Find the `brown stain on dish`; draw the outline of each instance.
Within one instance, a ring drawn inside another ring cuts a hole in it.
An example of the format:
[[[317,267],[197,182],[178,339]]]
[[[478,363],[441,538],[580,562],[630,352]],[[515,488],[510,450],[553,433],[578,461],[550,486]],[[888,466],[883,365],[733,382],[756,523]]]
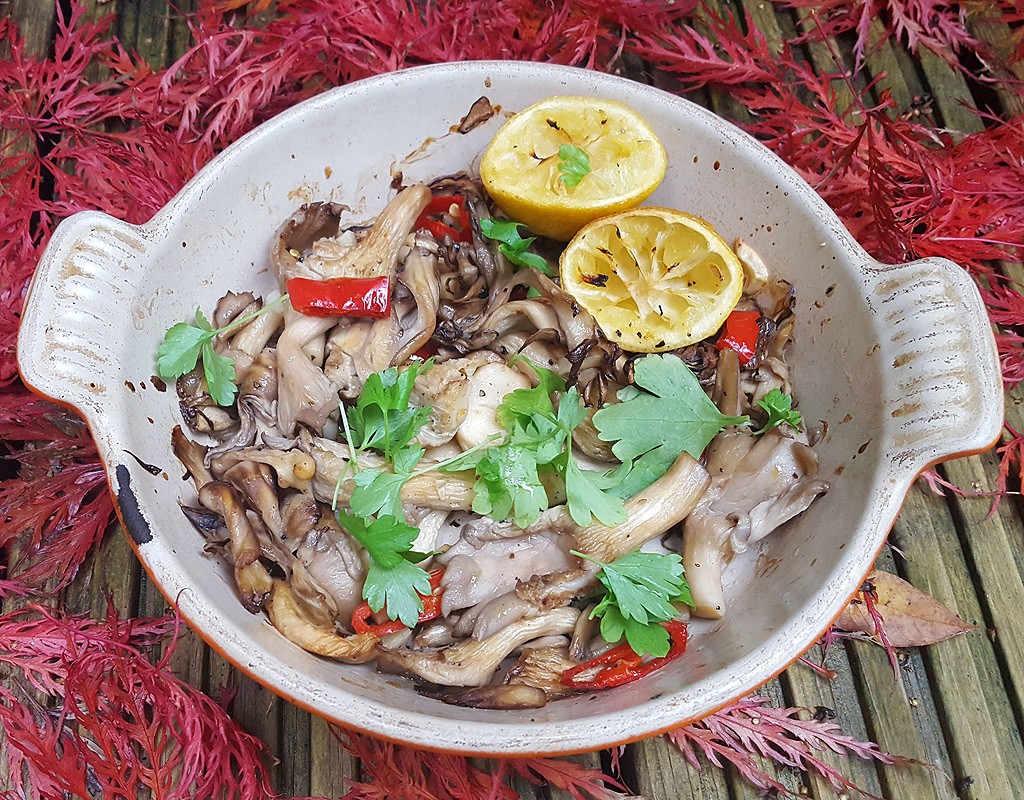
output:
[[[893,410],[890,415],[894,418],[897,418],[916,413],[922,409],[922,405],[919,403],[906,403]]]
[[[145,247],[143,243],[136,238],[122,231],[115,229],[105,229],[104,232],[107,233],[136,252],[141,253],[145,253]]]
[[[153,374],[150,378],[150,382],[157,391],[161,392],[165,392],[167,388],[166,383],[159,377]]]
[[[80,267],[76,261],[75,256],[70,256],[63,264],[60,271],[60,277],[64,282],[76,277],[88,277],[87,273]]]
[[[147,463],[143,461],[135,454],[129,450],[124,450],[130,456],[146,471],[152,475],[157,476],[163,471],[162,468]]]

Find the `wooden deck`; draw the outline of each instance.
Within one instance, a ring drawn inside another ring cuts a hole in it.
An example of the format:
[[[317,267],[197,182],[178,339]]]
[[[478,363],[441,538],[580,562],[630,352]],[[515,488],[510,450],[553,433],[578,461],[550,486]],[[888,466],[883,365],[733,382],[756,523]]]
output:
[[[833,708],[843,729],[894,753],[918,759],[933,768],[882,767],[833,757],[845,774],[870,793],[893,800],[1006,800],[1024,796],[1024,563],[1024,530],[1019,503],[1011,497],[989,518],[989,500],[938,496],[919,485],[911,491],[880,561],[881,568],[895,572],[944,603],[977,629],[940,645],[901,652],[901,675],[895,681],[883,650],[866,643],[836,645],[828,658],[839,677],[830,685],[802,666],[792,668],[762,690],[780,704]],[[275,786],[283,795],[343,796],[346,777],[359,775],[359,765],[337,744],[325,723],[294,707],[247,679],[188,634],[178,644],[173,664],[182,676],[199,687],[237,686],[232,712],[245,728],[265,741],[280,760],[272,769]],[[982,124],[967,110],[975,101],[962,77],[926,51],[917,59],[893,44],[884,44],[870,57],[869,70],[909,113],[927,98],[938,124],[963,133],[979,130]],[[712,768],[694,771],[665,739],[654,739],[627,747],[623,760],[628,787],[649,800],[753,800],[759,793],[731,772]],[[102,611],[109,591],[122,611],[142,615],[165,613],[165,602],[140,569],[123,535],[114,529],[63,598],[69,611]],[[118,10],[117,32],[124,43],[142,53],[156,67],[170,62],[188,42],[186,27],[163,0],[92,0],[96,14]],[[49,0],[5,0],[0,11],[17,19],[32,51],[46,52],[52,37],[55,5]],[[939,469],[953,484],[983,491],[995,487],[997,460],[990,454],[948,462]],[[744,6],[766,31],[793,31],[803,23],[797,14],[779,11],[761,0],[742,0]],[[820,800],[845,798],[817,778],[785,772],[778,779],[801,794]],[[1024,431],[1021,395],[1007,396],[1007,422]],[[984,21],[974,23],[974,33],[999,45],[1007,32]],[[708,96],[707,103],[722,115],[736,114],[727,97]],[[832,68],[831,55],[823,48],[810,47],[809,55],[823,70]],[[1006,110],[1020,112],[1020,100],[1000,95]],[[599,767],[600,754],[578,757]],[[566,795],[552,790],[542,796],[558,800]],[[630,74],[644,74],[635,64]]]

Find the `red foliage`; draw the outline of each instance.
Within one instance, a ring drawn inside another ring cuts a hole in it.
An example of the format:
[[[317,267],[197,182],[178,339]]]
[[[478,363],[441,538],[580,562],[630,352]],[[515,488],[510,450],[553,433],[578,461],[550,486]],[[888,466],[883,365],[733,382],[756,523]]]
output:
[[[952,66],[959,68],[958,54],[966,52],[973,53],[989,63],[992,57],[987,43],[973,36],[968,27],[968,11],[964,6],[943,0],[807,0],[776,0],[780,5],[806,9],[813,13],[816,23],[802,40],[822,40],[855,31],[856,41],[853,48],[858,67],[862,64],[870,48],[869,41],[870,26],[875,19],[881,22],[882,30],[889,31],[912,52],[917,53],[922,46],[929,49]]]
[[[178,629],[175,618],[120,620],[111,606],[104,622],[83,618],[60,618],[37,606],[0,616],[0,661],[21,677],[13,683],[40,692],[46,704],[19,698],[15,688],[0,687],[0,724],[6,737],[11,789],[17,796],[62,800],[67,796],[135,799],[143,787],[159,798],[273,798],[262,758],[266,755],[263,745],[240,729],[217,702],[170,674],[165,660],[154,664],[144,652]]]
[[[547,758],[501,759],[493,773],[486,772],[465,757],[445,754],[433,754],[374,739],[358,733],[331,728],[348,751],[359,759],[367,778],[363,781],[353,781],[343,800],[393,800],[397,798],[414,798],[418,800],[514,800],[520,796],[507,782],[515,774],[533,786],[562,788],[574,800],[615,800],[623,796],[617,791],[626,789],[621,783],[597,770],[589,769],[571,761]]]
[[[865,793],[815,753],[821,751],[845,754],[886,764],[913,763],[882,751],[875,744],[862,742],[842,733],[838,725],[830,721],[813,719],[805,720],[798,718],[802,709],[794,708],[781,709],[770,706],[766,697],[752,696],[731,705],[700,721],[668,733],[667,737],[693,766],[699,769],[698,753],[702,753],[715,766],[722,767],[729,763],[747,780],[758,788],[791,796],[798,796],[763,770],[756,761],[758,757],[805,772],[814,771],[826,779],[838,791],[847,789]]]
[[[70,580],[111,519],[111,503],[93,445],[75,417],[27,394],[16,380],[15,338],[24,292],[39,253],[60,217],[92,207],[136,223],[151,217],[210,157],[262,121],[323,89],[382,72],[425,63],[491,58],[534,60],[609,69],[627,52],[677,76],[682,90],[723,89],[753,113],[748,128],[815,186],[869,251],[891,261],[941,254],[986,277],[992,260],[1020,261],[1024,245],[1024,118],[990,121],[985,131],[959,140],[920,121],[903,118],[889,95],[838,69],[856,102],[840,108],[834,75],[820,74],[798,54],[801,41],[846,33],[856,36],[857,68],[867,49],[868,26],[874,18],[911,48],[923,46],[950,60],[965,50],[987,57],[965,26],[961,6],[933,0],[790,0],[789,5],[811,7],[817,21],[804,37],[773,43],[750,20],[703,10],[701,34],[688,20],[692,2],[652,3],[641,0],[431,0],[338,4],[321,0],[278,0],[276,18],[259,28],[233,10],[266,11],[268,0],[203,0],[189,21],[194,44],[171,68],[156,72],[109,36],[110,21],[87,22],[84,3],[73,0],[60,18],[53,51],[47,58],[28,58],[9,19],[0,20],[0,44],[10,52],[0,63],[0,126],[7,135],[0,159],[0,456],[16,467],[16,476],[0,482],[0,549],[7,551],[0,595],[28,592],[48,578],[61,585]],[[143,784],[205,797],[268,796],[260,746],[235,727],[217,705],[145,658],[142,651],[167,632],[167,621],[65,620],[23,613],[0,616],[0,660],[21,671],[23,682],[62,708],[75,709],[75,719],[33,704],[16,685],[0,690],[0,711],[15,781],[28,781],[38,797],[98,794],[123,798]],[[494,776],[457,757],[434,756],[352,735],[344,739],[374,781],[354,784],[348,797],[512,798],[506,778],[515,773],[534,784],[561,786],[574,797],[612,797],[620,786],[595,771],[551,759],[504,761]],[[800,769],[817,769],[838,787],[850,785],[813,755],[824,747],[890,763],[892,757],[840,734],[833,724],[797,720],[795,710],[772,709],[754,697],[670,735],[690,761],[701,751],[716,765],[730,760],[755,785],[786,791],[755,766],[754,754]],[[1012,387],[1024,379],[1024,301],[1015,289],[997,282],[983,292],[996,324],[1005,381]],[[1020,470],[1024,439],[1008,427],[1011,439],[1000,447],[999,493]],[[991,12],[1018,29],[1024,18],[1014,0],[1000,0]],[[1012,58],[1024,59],[1024,39]]]
[[[113,515],[113,507],[104,472],[98,460],[95,446],[82,423],[66,411],[26,393],[11,389],[1,395],[4,405],[0,412],[0,438],[14,451],[5,458],[18,463],[17,477],[0,482],[0,548],[8,551],[6,562],[6,580],[0,583],[0,596],[40,588],[44,582],[52,581],[50,589],[60,588],[73,579],[79,567],[101,538]]]

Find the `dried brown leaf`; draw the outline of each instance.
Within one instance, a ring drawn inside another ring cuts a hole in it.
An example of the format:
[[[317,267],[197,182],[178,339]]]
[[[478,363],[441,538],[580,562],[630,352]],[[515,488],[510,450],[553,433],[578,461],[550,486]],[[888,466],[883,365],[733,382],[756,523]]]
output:
[[[873,604],[881,618],[885,636],[893,647],[923,646],[936,643],[971,630],[973,626],[966,623],[944,605],[897,576],[883,571],[873,570],[864,582],[873,586],[876,597]],[[879,638],[875,623],[864,600],[858,595],[836,621],[835,626],[842,630],[867,634],[877,641]]]

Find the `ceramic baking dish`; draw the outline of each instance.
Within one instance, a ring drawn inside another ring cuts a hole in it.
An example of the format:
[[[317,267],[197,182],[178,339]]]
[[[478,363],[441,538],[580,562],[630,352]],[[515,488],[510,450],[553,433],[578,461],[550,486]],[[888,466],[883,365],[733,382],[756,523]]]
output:
[[[291,701],[344,725],[414,745],[470,753],[511,755],[584,751],[643,737],[701,716],[747,693],[786,667],[818,638],[862,583],[916,475],[931,463],[990,446],[1003,423],[1000,370],[986,313],[972,281],[960,267],[941,258],[887,266],[864,253],[825,203],[777,157],[736,128],[701,107],[653,88],[597,72],[526,63],[479,62],[425,67],[372,78],[313,98],[257,128],[210,163],[150,222],[135,227],[99,213],[79,213],[58,226],[30,288],[19,339],[22,377],[34,390],[80,411],[96,439],[124,527],[152,578],[198,634],[239,668]],[[740,236],[758,251],[773,271],[796,286],[796,331],[790,361],[804,419],[828,427],[817,453],[831,490],[800,517],[732,563],[726,574],[727,617],[694,623],[688,655],[639,682],[599,694],[585,694],[527,712],[458,708],[421,696],[403,679],[329,661],[304,652],[239,603],[227,568],[203,552],[202,541],[178,508],[192,491],[170,449],[170,430],[181,421],[174,391],[153,376],[156,347],[169,326],[213,305],[228,290],[271,292],[275,287],[266,260],[278,226],[303,202],[331,198],[370,218],[384,205],[397,172],[408,182],[459,171],[475,163],[504,116],[552,94],[584,94],[621,100],[642,113],[669,151],[668,175],[648,203],[691,211],[709,220],[728,241]],[[503,112],[465,135],[454,131],[469,108],[482,95]]]

